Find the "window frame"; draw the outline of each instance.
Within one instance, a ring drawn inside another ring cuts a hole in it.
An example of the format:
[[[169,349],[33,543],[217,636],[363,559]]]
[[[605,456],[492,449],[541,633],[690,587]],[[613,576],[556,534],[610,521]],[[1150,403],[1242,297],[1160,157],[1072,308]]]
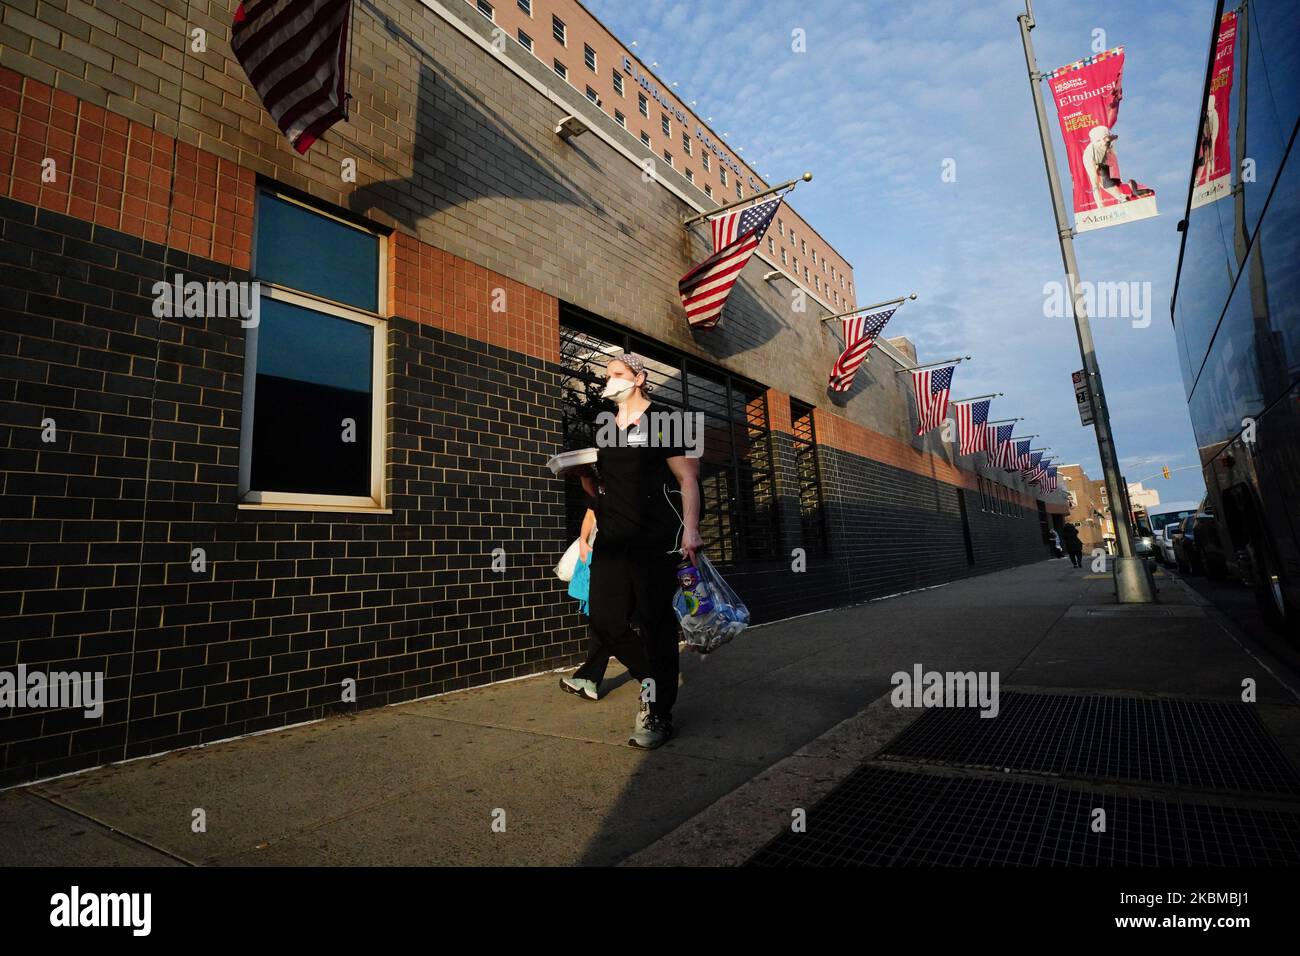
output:
[[[597,51],[588,44],[584,42],[584,63],[593,74],[598,74],[598,56]],[[590,54],[590,59],[588,62],[588,54]]]
[[[552,29],[553,37],[563,47],[567,49],[567,26],[564,21],[554,14],[552,16]]]
[[[270,184],[257,186],[254,203],[259,192],[377,238],[377,282],[376,311],[339,303],[303,290],[294,289],[257,276],[257,234],[261,217],[254,217],[249,280],[258,282],[260,296],[368,326],[372,329],[370,497],[275,491],[258,491],[251,488],[251,477],[259,324],[246,330],[242,391],[237,494],[239,510],[272,510],[333,512],[393,513],[387,505],[387,486],[388,311],[389,305],[387,292],[391,234],[363,226],[308,203]]]

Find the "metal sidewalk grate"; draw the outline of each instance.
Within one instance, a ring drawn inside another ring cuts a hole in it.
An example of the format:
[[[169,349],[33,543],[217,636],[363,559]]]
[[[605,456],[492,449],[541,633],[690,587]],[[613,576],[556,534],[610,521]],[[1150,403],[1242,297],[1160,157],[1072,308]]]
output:
[[[964,778],[953,778],[931,811],[892,861],[894,865],[945,866],[1032,866],[1036,856],[1045,816],[1051,803],[1052,787],[1044,784]]]
[[[1123,794],[1089,792],[1046,783],[944,776],[895,770],[869,765],[859,768],[809,811],[807,833],[782,832],[746,863],[764,867],[893,865],[934,866],[1167,866],[1300,865],[1300,812],[1223,807]],[[1096,807],[1106,811],[1105,832],[1092,829]]]
[[[1184,866],[1188,864],[1187,838],[1178,804],[1134,795],[1106,793],[1102,794],[1060,789],[1045,825],[1037,863],[1044,866]],[[1093,828],[1096,809],[1105,810],[1105,832],[1096,832]]]
[[[791,832],[775,840],[749,862],[753,865],[774,866],[874,866],[889,864],[949,785],[948,778],[864,766],[857,769],[808,811],[807,831],[799,834]]]
[[[1247,703],[1163,700],[1092,695],[1059,695],[1010,692],[1001,695],[998,717],[982,718],[976,708],[937,708],[926,711],[880,753],[882,757],[1080,777],[1255,793],[1300,794],[1300,777]]]

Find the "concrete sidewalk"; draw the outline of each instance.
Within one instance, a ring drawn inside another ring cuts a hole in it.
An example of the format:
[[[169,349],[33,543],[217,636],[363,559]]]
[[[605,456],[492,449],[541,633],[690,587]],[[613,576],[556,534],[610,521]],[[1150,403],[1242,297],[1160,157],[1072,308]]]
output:
[[[1231,625],[1178,582],[1162,576],[1159,609],[1115,607],[1108,575],[1094,575],[1054,560],[863,605],[756,627],[709,658],[683,653],[676,740],[651,754],[627,747],[638,688],[612,666],[615,688],[596,704],[562,693],[554,673],[99,769],[0,793],[0,865],[411,865],[500,864],[549,865],[692,862],[687,844],[713,843],[716,862],[740,862],[758,837],[789,821],[785,806],[806,805],[920,714],[878,703],[899,670],[997,670],[1003,691],[1021,687],[1138,692],[1239,700],[1243,677],[1257,680],[1260,714],[1294,764],[1300,764],[1300,710],[1288,671],[1235,636]],[[778,794],[781,787],[798,790],[802,804]],[[206,832],[193,832],[198,811],[206,818]]]

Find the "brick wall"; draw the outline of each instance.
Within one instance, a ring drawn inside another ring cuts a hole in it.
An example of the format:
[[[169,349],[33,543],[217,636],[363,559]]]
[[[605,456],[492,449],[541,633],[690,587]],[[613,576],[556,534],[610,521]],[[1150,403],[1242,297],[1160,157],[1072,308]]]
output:
[[[150,313],[152,283],[174,272],[222,281],[246,277],[237,269],[6,198],[0,201],[4,247],[0,413],[4,478],[0,546],[5,581],[0,665],[104,672],[108,702],[102,721],[86,721],[77,712],[14,712],[0,722],[0,782],[12,782],[314,718],[339,708],[341,680],[357,680],[357,706],[372,706],[528,673],[571,659],[579,649],[580,621],[550,570],[563,543],[561,492],[541,466],[558,448],[557,370],[551,362],[454,332],[457,316],[404,299],[389,328],[389,516],[240,510],[236,506],[244,341],[237,319],[158,320]],[[539,343],[555,321],[555,301],[520,291],[515,327],[533,326],[525,340]],[[492,278],[465,262],[443,261],[439,293],[458,295]],[[510,557],[505,574],[490,571],[491,550],[501,545]],[[206,573],[190,570],[195,546],[206,551]],[[44,419],[56,423],[56,442],[41,441]],[[411,249],[423,261],[443,254]]]

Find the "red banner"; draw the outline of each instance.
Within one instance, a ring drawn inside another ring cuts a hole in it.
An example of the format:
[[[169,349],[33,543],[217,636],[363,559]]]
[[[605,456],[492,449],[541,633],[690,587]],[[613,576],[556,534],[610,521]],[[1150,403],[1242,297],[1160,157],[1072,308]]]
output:
[[[1119,135],[1114,132],[1122,96],[1123,47],[1118,47],[1061,68],[1047,75],[1057,109],[1073,181],[1073,199],[1076,231],[1081,232],[1157,216],[1155,191],[1133,179],[1122,180],[1115,143]]]
[[[1196,208],[1224,197],[1230,193],[1232,166],[1229,130],[1229,103],[1233,79],[1235,41],[1237,33],[1237,12],[1225,13],[1221,21],[1208,100],[1202,117],[1196,162],[1196,176],[1190,208]]]

